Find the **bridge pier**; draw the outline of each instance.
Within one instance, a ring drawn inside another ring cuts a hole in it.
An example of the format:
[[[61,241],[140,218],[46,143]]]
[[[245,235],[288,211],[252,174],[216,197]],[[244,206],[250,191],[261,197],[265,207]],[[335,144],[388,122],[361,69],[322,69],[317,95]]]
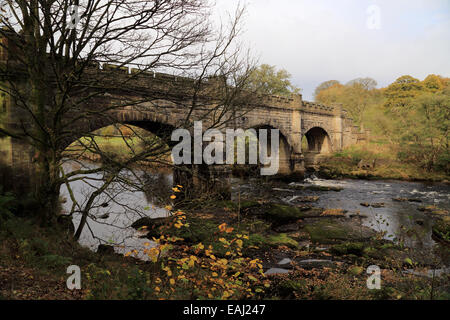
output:
[[[304,178],[305,170],[305,166],[304,155],[301,153],[295,153],[291,155],[292,171],[291,175],[298,178],[302,179]]]
[[[34,152],[32,148],[29,144],[22,140],[9,137],[2,137],[0,140],[0,185],[3,185],[5,191],[12,191],[19,196],[23,196],[34,191],[35,166],[33,159]]]
[[[231,184],[230,180],[231,176],[231,167],[226,165],[212,165],[210,166],[202,164],[204,165],[184,165],[174,169],[174,186],[182,186],[181,193],[183,199],[190,199],[199,198],[200,195],[205,195],[208,197],[213,197],[225,200],[231,199]]]

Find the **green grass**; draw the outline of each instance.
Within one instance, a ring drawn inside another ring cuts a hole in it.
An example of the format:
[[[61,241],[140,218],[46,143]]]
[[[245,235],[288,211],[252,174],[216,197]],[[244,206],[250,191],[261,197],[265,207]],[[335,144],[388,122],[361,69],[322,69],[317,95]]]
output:
[[[381,139],[372,141],[368,143],[349,146],[343,150],[335,153],[326,158],[321,164],[321,173],[330,178],[338,178],[343,177],[368,179],[386,179],[435,181],[450,180],[449,175],[441,171],[427,171],[414,164],[398,159],[398,151],[396,147]],[[358,164],[362,160],[367,163],[371,163],[376,160],[375,169],[365,170],[358,168]]]
[[[130,158],[134,155],[146,151],[146,144],[154,147],[154,144],[159,143],[159,138],[155,137],[147,137],[145,141],[139,137],[133,136],[124,138],[120,137],[108,137],[96,136],[94,140],[98,147],[93,147],[91,138],[84,137],[73,143],[65,150],[65,153],[72,156],[76,156],[82,154],[86,158],[96,161],[98,153],[102,153],[114,155],[120,160],[126,160]],[[83,146],[89,146],[86,148]]]

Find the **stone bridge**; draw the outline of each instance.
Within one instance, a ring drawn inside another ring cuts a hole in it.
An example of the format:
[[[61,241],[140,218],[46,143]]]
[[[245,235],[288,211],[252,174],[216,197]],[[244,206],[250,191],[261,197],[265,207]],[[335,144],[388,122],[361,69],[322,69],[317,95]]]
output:
[[[89,132],[116,123],[130,124],[149,130],[157,135],[181,127],[186,127],[186,115],[192,108],[186,107],[192,104],[191,90],[186,89],[193,83],[192,79],[151,72],[141,72],[137,69],[107,65],[92,64],[86,71],[86,79],[101,79],[102,84],[111,87],[88,101],[83,108],[90,112],[90,118],[67,124],[72,127],[71,134],[66,137],[63,145],[67,146]],[[301,95],[294,95],[290,98],[275,96],[255,96],[247,100],[245,110],[240,110],[230,123],[229,127],[246,129],[255,128],[270,128],[279,129],[280,137],[279,174],[303,173],[306,166],[315,161],[316,156],[339,150],[346,146],[357,143],[362,137],[341,105],[328,106],[304,101]],[[0,161],[10,169],[15,183],[25,182],[24,172],[32,172],[33,164],[33,151],[18,139],[7,137],[0,137]],[[13,131],[20,130],[20,126],[27,122],[23,109],[19,107],[17,99],[3,91],[0,103],[0,126]],[[0,80],[0,84],[4,89],[12,86],[28,90],[27,72],[20,67],[3,49],[0,53],[0,63],[3,71]],[[213,110],[215,103],[214,95],[215,79],[211,79],[202,93],[202,101],[211,100],[192,112],[190,120],[202,120],[208,123],[214,122],[215,113],[209,114],[204,110]],[[306,137],[308,144],[307,150],[302,150],[302,137]],[[95,85],[89,91],[95,93]],[[113,83],[122,83],[119,88]],[[220,128],[225,129],[226,125]]]

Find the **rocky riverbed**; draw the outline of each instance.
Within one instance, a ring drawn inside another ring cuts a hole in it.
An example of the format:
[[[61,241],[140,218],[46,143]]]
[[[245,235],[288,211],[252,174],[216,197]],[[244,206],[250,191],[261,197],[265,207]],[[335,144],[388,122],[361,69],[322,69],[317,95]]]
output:
[[[303,181],[272,181],[234,179],[232,201],[211,200],[197,205],[195,210],[186,210],[189,228],[171,229],[172,234],[184,239],[181,247],[185,248],[200,242],[215,247],[214,239],[219,225],[226,223],[235,229],[231,236],[238,233],[248,235],[248,239],[244,241],[243,254],[248,257],[262,259],[264,272],[276,283],[270,294],[282,297],[303,298],[307,297],[318,298],[312,292],[315,282],[340,286],[352,283],[366,294],[367,266],[377,265],[392,282],[388,287],[396,290],[382,294],[393,295],[403,295],[398,290],[407,290],[408,284],[416,281],[428,288],[424,283],[433,279],[433,286],[443,294],[449,291],[449,281],[448,268],[450,264],[448,243],[450,198],[449,186],[445,184],[427,184],[396,181],[323,180],[312,177]],[[129,195],[129,209],[125,215],[113,204],[98,210],[98,219],[91,221],[91,228],[111,245],[118,254],[133,250],[142,251],[146,242],[159,235],[159,226],[170,224],[169,211],[152,203],[150,198],[145,196],[121,194],[121,200],[126,202]],[[100,240],[90,237],[88,229],[80,241],[96,250]],[[145,218],[132,209],[132,205],[140,205],[149,215]],[[216,255],[226,254],[217,247]],[[170,176],[166,183],[170,189]]]

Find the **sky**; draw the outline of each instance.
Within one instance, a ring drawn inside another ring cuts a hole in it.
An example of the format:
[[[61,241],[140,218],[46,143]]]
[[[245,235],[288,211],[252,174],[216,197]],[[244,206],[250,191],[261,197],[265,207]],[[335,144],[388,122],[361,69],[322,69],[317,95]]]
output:
[[[233,11],[240,2],[247,7],[241,40],[258,59],[260,64],[264,63],[286,69],[292,76],[292,83],[301,88],[304,99],[312,101],[315,88],[323,81],[339,80],[342,84],[359,77],[370,77],[378,81],[378,87],[385,87],[401,76],[407,74],[422,80],[430,73],[450,77],[450,0],[216,0],[216,8],[221,15]]]

